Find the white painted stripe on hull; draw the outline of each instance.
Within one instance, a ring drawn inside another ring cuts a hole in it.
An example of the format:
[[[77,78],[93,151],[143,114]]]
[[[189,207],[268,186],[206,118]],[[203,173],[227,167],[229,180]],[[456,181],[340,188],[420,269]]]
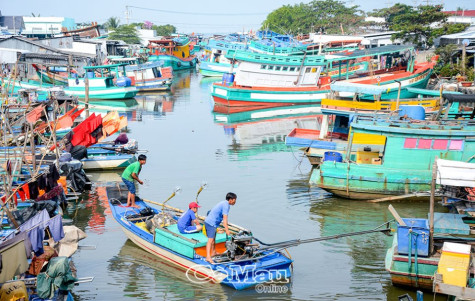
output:
[[[314,106],[316,107],[311,107],[292,109],[286,109],[267,111],[253,113],[251,114],[251,118],[262,118],[284,115],[296,114],[311,113],[321,114],[321,108],[319,107]]]
[[[102,169],[113,168],[117,168],[122,164],[123,164],[129,160],[129,158],[125,159],[109,160],[86,160],[82,161],[83,163],[83,169]]]
[[[222,97],[227,97],[227,91],[223,89],[217,88],[215,88],[214,92],[219,95],[224,96]]]
[[[316,93],[304,94],[298,93],[300,94],[294,93],[296,94],[290,93],[282,94],[254,93],[250,93],[250,98],[253,99],[268,100],[266,99],[277,100],[290,100],[288,101],[297,100],[320,100],[326,97],[328,93]]]
[[[129,88],[120,88],[114,89],[94,90],[90,90],[89,93],[90,96],[99,95],[103,95],[120,93],[124,93],[137,92],[137,91],[136,87],[133,87]],[[72,90],[68,89],[64,91],[66,92],[64,93],[71,95],[85,95],[85,90]]]

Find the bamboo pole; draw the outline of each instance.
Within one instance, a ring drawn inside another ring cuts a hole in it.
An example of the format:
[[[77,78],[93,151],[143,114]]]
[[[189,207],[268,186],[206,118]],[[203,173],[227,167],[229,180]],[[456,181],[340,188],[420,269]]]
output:
[[[433,254],[434,246],[434,241],[433,237],[434,233],[434,217],[435,195],[435,191],[437,172],[437,160],[438,158],[436,157],[433,164],[432,169],[431,193],[430,198],[429,222],[429,234],[430,242],[429,240],[430,253],[428,254]]]

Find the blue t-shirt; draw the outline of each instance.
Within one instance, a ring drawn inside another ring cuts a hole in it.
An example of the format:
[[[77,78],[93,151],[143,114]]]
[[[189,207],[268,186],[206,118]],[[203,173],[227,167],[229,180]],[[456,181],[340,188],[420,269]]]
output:
[[[177,226],[180,232],[182,232],[186,229],[185,228],[192,225],[192,221],[196,219],[195,213],[190,209],[187,211],[178,219]]]
[[[211,226],[218,227],[222,221],[223,219],[223,215],[228,215],[230,208],[229,202],[227,201],[222,201],[216,205],[209,213],[205,220],[205,222]]]

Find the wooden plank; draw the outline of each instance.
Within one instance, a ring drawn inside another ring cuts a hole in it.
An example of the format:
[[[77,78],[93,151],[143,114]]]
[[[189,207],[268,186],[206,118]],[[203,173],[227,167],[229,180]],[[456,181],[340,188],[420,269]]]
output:
[[[368,202],[372,203],[383,202],[387,201],[398,200],[407,198],[415,196],[419,196],[422,194],[418,193],[412,193],[403,195],[396,196],[392,196],[378,199],[368,200]]]
[[[390,204],[388,207],[388,209],[396,220],[401,226],[407,226],[406,224],[399,215],[393,206]]]
[[[441,274],[436,274],[436,278],[434,282],[434,287],[433,291],[436,293],[446,294],[447,295],[454,296],[460,299],[475,299],[475,289],[467,287],[463,287],[452,285],[446,284],[442,282],[442,277],[437,276]]]

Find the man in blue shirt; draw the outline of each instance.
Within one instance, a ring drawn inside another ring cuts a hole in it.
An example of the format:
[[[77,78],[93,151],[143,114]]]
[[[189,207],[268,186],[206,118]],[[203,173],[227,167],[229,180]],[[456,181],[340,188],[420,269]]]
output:
[[[207,255],[206,260],[210,263],[214,263],[211,257],[216,255],[215,244],[215,238],[217,229],[219,225],[223,222],[224,230],[229,237],[230,235],[228,224],[228,217],[230,206],[235,205],[237,197],[235,193],[229,192],[226,196],[226,201],[222,201],[215,206],[208,214],[205,220],[205,225],[206,233],[208,240],[206,247]]]
[[[199,207],[201,207],[195,202],[191,202],[189,205],[189,210],[187,211],[178,219],[177,226],[180,232],[180,233],[185,234],[193,233],[201,231],[202,227],[200,223],[197,219],[195,214],[197,213]]]

